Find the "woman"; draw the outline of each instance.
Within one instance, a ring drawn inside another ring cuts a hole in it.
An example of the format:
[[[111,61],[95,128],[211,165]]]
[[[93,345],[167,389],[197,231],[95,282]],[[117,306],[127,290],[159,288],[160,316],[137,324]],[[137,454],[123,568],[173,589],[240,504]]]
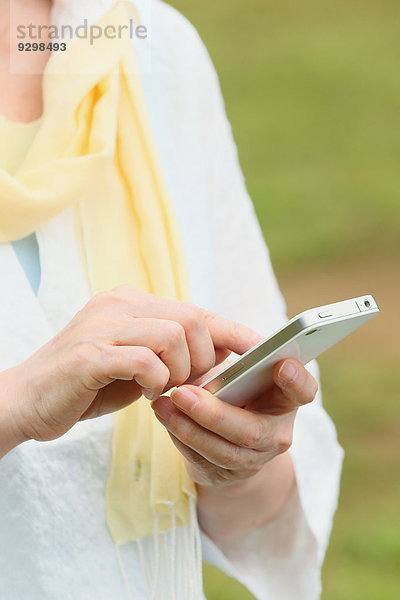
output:
[[[242,353],[285,321],[285,309],[241,174],[214,70],[194,29],[171,7],[155,1],[150,32],[152,67],[140,76],[146,57],[139,40],[108,40],[105,35],[93,45],[87,40],[66,41],[68,50],[49,59],[46,52],[30,57],[29,69],[36,75],[17,75],[3,67],[1,85],[0,262],[2,285],[0,320],[0,440],[1,516],[0,587],[5,598],[152,598],[201,599],[199,524],[203,557],[243,582],[259,599],[318,598],[320,589],[319,573],[336,504],[342,454],[331,423],[316,396],[316,379],[294,359],[276,365],[273,387],[248,410],[228,406],[193,384],[233,352]],[[38,25],[96,23],[110,33],[133,17],[145,24],[143,1],[117,5],[107,0],[90,2],[36,0],[13,3],[13,22],[27,18]],[[15,40],[2,30],[2,64],[8,65]],[[9,22],[1,2],[1,23]],[[180,385],[170,397],[164,393]]]

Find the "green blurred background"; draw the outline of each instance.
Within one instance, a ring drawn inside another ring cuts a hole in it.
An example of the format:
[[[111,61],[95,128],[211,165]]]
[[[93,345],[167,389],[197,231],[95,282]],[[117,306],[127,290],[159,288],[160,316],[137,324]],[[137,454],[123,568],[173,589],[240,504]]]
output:
[[[290,315],[312,306],[372,292],[381,306],[382,314],[322,357],[320,363],[325,406],[337,425],[339,440],[346,450],[341,497],[323,573],[323,600],[398,600],[400,596],[400,406],[399,382],[400,214],[400,2],[396,0],[222,0],[170,0],[197,27],[216,64],[248,187],[258,214]],[[206,568],[205,581],[208,600],[248,600],[249,593],[211,568]]]

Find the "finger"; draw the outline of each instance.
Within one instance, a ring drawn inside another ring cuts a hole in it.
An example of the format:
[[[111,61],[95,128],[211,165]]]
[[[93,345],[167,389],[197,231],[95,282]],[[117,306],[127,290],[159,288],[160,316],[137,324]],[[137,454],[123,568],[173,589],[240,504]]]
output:
[[[253,451],[246,448],[241,448],[211,431],[204,428],[189,417],[184,414],[175,407],[168,397],[162,396],[152,403],[156,416],[169,432],[184,444],[202,456],[211,463],[217,466],[228,469],[240,469],[244,464],[248,465],[254,461]]]
[[[248,462],[246,468],[259,465],[288,450],[292,444],[294,423],[297,409],[278,416],[267,414],[253,413],[238,407],[230,405],[219,400],[204,390],[200,392],[201,399],[188,414],[191,420],[196,422],[201,427],[222,437],[241,449],[238,462],[244,465],[244,456]],[[173,392],[174,402],[178,393],[188,388],[198,390],[195,386],[185,386],[179,388]],[[207,397],[210,402],[208,407],[203,402]],[[189,439],[188,444],[192,447],[194,442]],[[195,447],[196,450],[204,455],[201,449]],[[216,409],[216,403],[221,405]],[[183,412],[179,407],[179,412]]]
[[[276,384],[284,393],[289,402],[291,402],[294,408],[312,402],[318,390],[318,385],[316,380],[298,360],[290,358],[279,362],[274,366],[273,373],[273,378]]]
[[[190,380],[193,380],[207,372],[215,365],[216,359],[214,344],[208,328],[203,310],[192,304],[184,302],[175,303],[173,307],[177,312],[176,318],[185,330],[186,338],[189,349],[191,365],[191,371]]]
[[[195,379],[210,370],[215,364],[216,359],[213,341],[209,331],[203,309],[187,302],[169,301],[165,301],[160,308],[164,317],[176,322],[183,328],[188,348],[190,360],[190,380]]]
[[[159,357],[147,347],[115,346],[110,346],[102,349],[100,357],[88,356],[86,360],[82,355],[81,367],[85,368],[84,361],[88,361],[87,370],[89,381],[87,385],[88,389],[98,390],[115,380],[136,381],[148,399],[157,398],[162,392],[170,377],[169,370]]]
[[[181,384],[186,381],[190,375],[191,369],[191,364],[190,356],[185,334],[183,327],[175,321],[163,319],[149,318],[136,318],[127,320],[124,326],[113,329],[106,334],[111,339],[113,344],[125,346],[129,345],[134,346],[146,346],[156,354],[161,359],[168,369],[170,374],[169,387]]]
[[[114,313],[117,308],[120,315],[122,305],[126,313],[132,317],[157,318],[176,321],[182,325],[185,331],[191,359],[193,373],[196,377],[206,372],[215,364],[214,348],[227,349],[242,354],[262,340],[261,336],[245,326],[205,310],[193,304],[165,299],[128,285],[124,285],[108,292],[99,295],[94,299],[95,305],[103,308],[113,306]]]
[[[204,311],[209,331],[215,347],[221,348],[225,348],[238,354],[242,354],[263,340],[262,336],[244,325],[217,315],[208,311]]]
[[[208,371],[215,363],[214,348],[227,349],[242,354],[262,340],[261,336],[245,326],[200,308],[190,303],[167,300],[145,292],[132,286],[124,285],[98,296],[95,302],[102,307],[112,305],[120,313],[121,305],[125,307],[125,312],[132,317],[150,317],[176,321],[182,325],[185,331],[191,359],[193,374],[196,377]]]
[[[250,402],[250,403],[246,405],[246,410],[256,413],[267,415],[277,416],[287,414],[297,410],[299,406],[297,402],[294,404],[292,399],[287,396],[277,385],[273,384],[268,390],[268,391]]]
[[[231,356],[231,351],[227,349],[220,348],[216,348],[215,351],[215,366],[219,366],[220,365]],[[232,363],[233,361],[235,359],[232,359]]]
[[[200,454],[180,441],[179,439],[175,437],[172,433],[168,432],[172,441],[181,454],[192,464],[198,467],[203,470],[207,469],[211,466],[215,466],[206,459]]]
[[[229,353],[228,357],[224,360],[222,364],[217,365],[211,369],[206,373],[193,381],[184,382],[187,384],[190,383],[196,386],[201,386],[205,382],[219,373],[226,368],[236,360]]]
[[[222,401],[204,389],[196,386],[186,385],[180,387],[172,392],[171,399],[175,406],[204,428],[240,447],[266,451],[273,442],[277,425],[276,421],[267,415],[257,414],[229,404]]]
[[[124,299],[126,306],[126,313],[132,317],[153,318],[172,321],[180,324],[184,330],[189,351],[191,368],[191,377],[194,378],[208,371],[215,363],[215,354],[214,345],[207,324],[204,310],[194,304],[161,298],[152,294],[148,294],[131,286],[122,286],[110,293]]]
[[[245,465],[243,469],[239,470],[220,468],[206,459],[200,454],[187,446],[169,432],[169,436],[176,447],[186,460],[189,474],[195,482],[201,485],[213,485],[222,483],[227,484],[246,478],[259,472],[259,465]]]

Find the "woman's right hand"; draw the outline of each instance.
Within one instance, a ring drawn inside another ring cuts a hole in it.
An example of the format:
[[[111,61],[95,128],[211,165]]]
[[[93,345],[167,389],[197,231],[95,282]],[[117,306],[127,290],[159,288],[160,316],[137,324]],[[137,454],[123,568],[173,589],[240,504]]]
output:
[[[97,295],[80,311],[64,329],[23,363],[0,374],[0,455],[26,440],[33,439],[42,441],[56,439],[68,431],[77,421],[113,412],[127,406],[143,394],[152,401],[172,387],[195,380],[224,360],[231,351],[241,354],[260,341],[262,337],[244,326],[204,310],[192,304],[163,299],[131,286],[126,285]]]

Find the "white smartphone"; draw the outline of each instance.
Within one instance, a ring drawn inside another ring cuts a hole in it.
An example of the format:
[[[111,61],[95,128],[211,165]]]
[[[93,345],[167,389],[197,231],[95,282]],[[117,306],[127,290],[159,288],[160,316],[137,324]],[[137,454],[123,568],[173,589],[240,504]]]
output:
[[[239,357],[236,361],[200,385],[227,403],[240,406],[247,404],[264,392],[272,384],[272,369],[275,364],[282,359],[293,357],[305,365],[377,314],[380,310],[375,300],[371,294],[315,308],[301,313],[289,321],[286,325]]]

